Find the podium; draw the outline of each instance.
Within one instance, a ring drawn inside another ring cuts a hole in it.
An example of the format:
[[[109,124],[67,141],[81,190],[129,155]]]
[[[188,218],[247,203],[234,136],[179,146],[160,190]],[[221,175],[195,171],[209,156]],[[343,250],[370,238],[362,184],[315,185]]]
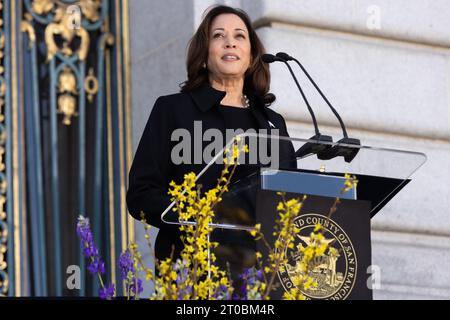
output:
[[[242,154],[229,190],[216,207],[211,240],[219,242],[219,246],[214,250],[220,267],[228,266],[234,276],[255,264],[255,249],[267,256],[269,250],[247,232],[253,229],[256,223],[260,223],[262,231],[269,243],[274,243],[273,233],[275,222],[278,218],[277,206],[281,199],[279,191],[285,192],[286,199],[307,197],[295,222],[300,231],[293,249],[285,248],[289,262],[278,271],[277,288],[270,297],[274,299],[281,299],[283,293],[294,286],[292,279],[298,271],[298,262],[301,258],[300,245],[305,246],[314,227],[319,222],[324,228],[324,236],[330,247],[337,249],[337,256],[324,255],[315,263],[310,275],[318,285],[303,292],[308,299],[373,299],[370,283],[371,249],[371,219],[410,182],[412,175],[427,161],[424,153],[367,146],[343,144],[298,138],[247,133],[240,135],[240,142],[249,145],[250,154]],[[197,183],[201,183],[203,177],[210,173],[212,166],[221,164],[224,149],[233,146],[231,140],[225,148],[209,161],[197,177]],[[170,224],[189,224],[194,222],[182,221],[172,209],[176,203],[172,203],[161,215],[163,221]],[[342,193],[346,174],[354,175],[358,181],[357,187]],[[297,151],[306,149],[320,152],[299,155],[285,150]],[[329,217],[330,210],[338,196],[340,201],[335,212]]]

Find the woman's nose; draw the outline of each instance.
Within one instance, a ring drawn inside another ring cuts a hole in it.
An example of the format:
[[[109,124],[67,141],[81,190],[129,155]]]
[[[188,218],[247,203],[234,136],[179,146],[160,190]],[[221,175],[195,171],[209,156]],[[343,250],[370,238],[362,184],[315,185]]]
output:
[[[228,48],[235,48],[236,46],[233,41],[233,39],[227,38],[225,43],[225,47]]]

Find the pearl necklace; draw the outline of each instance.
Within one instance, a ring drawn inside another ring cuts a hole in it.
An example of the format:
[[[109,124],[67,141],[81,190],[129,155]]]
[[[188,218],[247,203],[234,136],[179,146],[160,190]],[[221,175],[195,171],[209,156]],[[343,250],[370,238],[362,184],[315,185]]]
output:
[[[248,97],[244,94],[243,96],[244,104],[243,108],[248,108],[250,107],[250,103]]]

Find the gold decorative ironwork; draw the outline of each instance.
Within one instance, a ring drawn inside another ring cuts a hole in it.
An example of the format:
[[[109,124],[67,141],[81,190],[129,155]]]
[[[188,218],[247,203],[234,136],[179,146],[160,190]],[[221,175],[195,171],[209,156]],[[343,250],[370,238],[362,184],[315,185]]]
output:
[[[16,46],[19,35],[15,27],[19,18],[17,15],[17,8],[20,8],[21,3],[16,1],[10,1],[10,12],[6,13],[10,16],[10,31],[11,51],[13,52],[10,56],[10,65],[12,70],[10,79],[11,103],[10,113],[11,121],[11,135],[7,137],[11,140],[11,162],[12,172],[10,176],[12,188],[11,196],[12,208],[12,230],[17,231],[10,235],[13,239],[14,268],[10,271],[14,271],[14,296],[21,297],[27,284],[23,282],[23,278],[24,266],[21,252],[25,244],[19,230],[26,230],[25,222],[20,220],[24,215],[23,206],[20,200],[21,185],[20,178],[21,169],[20,162],[20,142],[19,138],[20,134],[20,120],[19,112],[20,104],[19,99],[20,95],[19,90],[19,82],[22,75],[15,70],[23,70],[23,68],[19,68],[20,62],[20,47]]]
[[[100,0],[81,0],[76,3],[80,8],[82,12],[86,18],[93,22],[98,20],[100,17],[98,12],[101,6]],[[42,15],[50,12],[54,9],[56,4],[58,7],[62,7],[66,8],[69,7],[69,4],[64,4],[58,1],[52,0],[34,0],[32,3],[32,11],[40,15]]]
[[[73,116],[77,116],[78,114],[76,111],[76,98],[69,94],[64,94],[58,97],[58,114],[62,114],[64,115],[63,122],[64,125],[69,125],[71,124],[71,120]]]
[[[94,102],[93,101],[94,96],[97,94],[99,87],[98,81],[94,74],[93,68],[91,68],[90,67],[88,76],[85,79],[84,84],[85,90],[88,94],[87,98],[90,103]]]
[[[58,80],[58,92],[63,95],[58,96],[58,114],[64,114],[63,123],[65,125],[70,125],[72,117],[79,115],[76,111],[76,98],[72,95],[77,95],[77,82],[76,77],[71,69],[67,67],[65,67],[60,74]]]
[[[0,83],[0,123],[3,123],[5,119],[4,114],[5,99],[6,89],[6,85],[3,81],[1,82]],[[4,46],[2,43],[1,39],[0,40],[0,61],[2,60],[4,55],[3,50]],[[0,63],[0,77],[3,77],[4,69],[4,68]],[[4,38],[4,36],[0,34],[0,38]]]
[[[5,209],[7,189],[7,183],[5,171],[6,168],[5,163],[5,159],[6,131],[3,129],[0,133],[0,210],[0,296],[4,296],[8,293],[9,289],[8,264],[5,258],[8,246],[8,225],[6,211]],[[3,81],[0,81],[0,124],[4,129],[5,119],[5,111],[4,109],[5,103],[6,85],[4,81],[4,69],[3,65],[5,42],[5,37],[3,27],[4,26],[3,19],[3,0],[0,0],[0,77]]]
[[[75,37],[79,37],[81,40],[77,53],[80,60],[84,61],[86,59],[89,47],[89,33],[83,28],[72,28],[70,27],[73,20],[72,16],[63,8],[56,9],[55,18],[55,22],[48,25],[45,31],[45,40],[47,47],[47,62],[49,61],[60,51],[66,56],[70,56],[74,53],[70,47],[71,43]],[[60,35],[63,39],[63,48],[59,47],[55,40],[55,35]]]
[[[36,40],[36,36],[34,28],[31,23],[32,19],[32,16],[29,14],[25,14],[24,16],[26,20],[22,21],[21,24],[21,30],[22,32],[26,32],[28,33],[29,43],[29,48],[31,49]]]
[[[111,243],[112,279],[116,277],[115,254],[116,256],[115,243],[119,240],[119,245],[126,246],[129,241],[134,241],[134,221],[125,215],[118,222],[114,215],[116,205],[114,187],[114,165],[118,160],[120,168],[120,182],[122,189],[119,195],[121,212],[126,212],[124,187],[126,183],[125,168],[129,169],[129,162],[132,158],[131,149],[131,120],[129,94],[129,63],[128,14],[124,12],[128,9],[128,0],[107,1],[115,4],[107,13],[102,6],[105,0],[89,0],[71,1],[49,0],[32,0],[25,3],[26,11],[22,25],[22,32],[31,40],[30,26],[36,28],[37,42],[44,42],[46,49],[46,58],[52,74],[52,85],[56,85],[56,100],[58,114],[62,114],[62,123],[70,126],[73,117],[78,115],[79,108],[78,104],[84,90],[88,101],[92,102],[100,90],[105,90],[105,96],[107,141],[108,181],[108,187],[111,192],[108,197],[110,210],[109,214],[111,230],[121,228],[121,237],[116,238],[113,231],[110,236]],[[88,56],[98,54],[90,51],[94,46],[94,33],[96,39],[105,39],[101,45],[116,46],[117,55],[113,54],[108,47],[104,52],[105,66],[104,74],[99,74],[97,70],[90,68],[93,64]],[[119,150],[122,154],[120,159],[113,159],[113,153],[116,147],[113,143],[113,134],[117,130],[122,137]],[[77,6],[79,12],[82,16],[83,24],[79,24],[74,28],[73,12],[69,11],[72,6]],[[110,33],[109,24],[109,17],[117,17],[113,25],[114,35]],[[118,91],[117,96],[120,103],[112,105],[112,98],[117,92],[111,92],[115,87]],[[120,109],[118,120],[114,120],[112,116],[115,109]],[[105,83],[104,88],[99,88],[100,75]],[[99,20],[104,18],[104,26],[100,28]],[[120,122],[121,126],[116,126],[114,122]],[[119,78],[116,85],[112,82]],[[110,61],[114,57],[114,66]],[[45,37],[41,40],[42,33]],[[36,41],[30,43],[36,45]],[[117,73],[112,72],[117,69]]]
[[[117,72],[117,87],[120,88],[117,92],[118,116],[119,150],[120,182],[125,183],[124,171],[125,165],[124,167],[125,154],[123,148],[124,144],[123,141],[124,137],[123,118],[123,82],[122,55],[121,56],[122,48],[122,37],[117,36],[116,41],[118,49],[116,54]],[[125,214],[127,212],[125,196],[125,188],[120,188],[120,212],[122,212],[121,216],[122,240],[122,252],[126,249],[128,244],[127,233],[128,228],[127,224],[128,220]],[[117,19],[115,27],[116,31],[116,36],[122,33],[121,19]],[[115,0],[115,7],[120,8],[120,0]],[[116,16],[120,16],[119,11]]]
[[[31,13],[39,15],[48,18],[50,13],[53,13],[53,18],[45,28],[45,41],[47,49],[47,62],[52,60],[56,54],[61,53],[66,57],[77,55],[80,61],[85,61],[88,54],[90,43],[90,37],[88,31],[81,26],[81,17],[91,22],[97,22],[101,17],[100,11],[102,4],[102,0],[81,0],[71,4],[53,0],[34,0],[31,4]],[[87,99],[92,103],[94,95],[98,92],[98,81],[91,70],[84,80],[77,78],[70,69],[66,68],[58,77],[59,94],[64,93],[58,97],[58,113],[64,114],[63,124],[70,125],[72,117],[77,115],[76,108],[77,105],[76,100],[73,96],[78,94],[77,89],[83,85],[87,93]],[[22,23],[22,31],[26,31],[30,35],[30,39],[35,39],[31,23],[26,22],[32,20],[32,15],[29,13],[24,15],[27,21]],[[77,86],[78,81],[83,82]]]
[[[43,14],[51,11],[54,7],[54,1],[50,0],[34,0],[32,4],[32,10],[38,14]]]
[[[73,51],[71,47],[73,40],[77,37],[81,39],[78,49],[76,50],[80,60],[84,61],[88,53],[90,39],[87,30],[80,25],[74,26],[73,22],[74,18],[70,9],[72,5],[58,1],[46,0],[33,0],[31,10],[38,15],[42,15],[54,12],[54,18],[52,23],[49,23],[45,30],[45,40],[47,47],[47,62],[51,60],[58,52],[62,52],[64,55],[69,56],[73,55]],[[100,18],[99,11],[101,7],[101,0],[81,0],[75,4],[80,9],[80,13],[87,19],[92,22],[97,22]],[[63,40],[62,47],[60,47],[55,39],[55,36],[61,36]]]
[[[132,123],[131,104],[131,74],[130,70],[131,60],[130,48],[129,11],[129,0],[123,0],[122,2],[123,24],[123,49],[124,55],[125,87],[125,106],[126,128],[126,142],[127,148],[126,152],[127,156],[126,160],[127,166],[127,172],[129,172],[131,166],[133,153],[132,148],[132,128],[131,121]],[[131,215],[128,215],[128,238],[130,242],[135,242],[135,223]]]
[[[70,93],[77,94],[76,83],[76,77],[70,68],[66,67],[62,71],[59,76],[59,87],[58,89],[59,93],[69,92]]]
[[[99,11],[101,7],[101,1],[99,0],[81,0],[79,3],[82,12],[86,18],[92,22],[98,21],[100,18]]]

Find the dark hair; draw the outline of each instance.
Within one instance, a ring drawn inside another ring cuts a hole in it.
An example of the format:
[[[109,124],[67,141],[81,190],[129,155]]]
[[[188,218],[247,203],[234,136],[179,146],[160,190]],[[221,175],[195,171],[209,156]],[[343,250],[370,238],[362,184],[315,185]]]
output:
[[[188,92],[194,90],[204,84],[209,83],[208,74],[208,70],[203,67],[203,63],[207,62],[210,36],[210,27],[215,17],[222,14],[235,14],[244,22],[248,30],[251,47],[252,62],[245,75],[244,84],[244,91],[251,90],[264,99],[265,105],[269,105],[277,99],[274,94],[268,93],[270,86],[270,75],[269,66],[261,60],[261,56],[265,53],[265,49],[252,26],[250,18],[243,10],[222,5],[218,5],[211,8],[206,14],[196,32],[189,42],[186,64],[188,79],[180,85],[182,92]]]

